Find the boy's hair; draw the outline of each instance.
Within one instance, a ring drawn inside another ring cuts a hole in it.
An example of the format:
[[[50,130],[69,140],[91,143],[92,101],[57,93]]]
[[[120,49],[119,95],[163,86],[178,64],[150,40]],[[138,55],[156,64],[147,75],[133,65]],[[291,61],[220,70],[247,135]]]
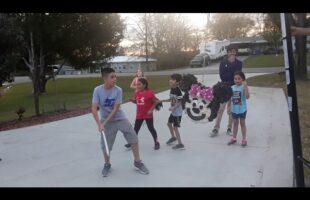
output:
[[[177,80],[175,81],[179,83],[182,79],[182,75],[175,73],[176,74],[172,74],[171,77],[172,80]]]
[[[145,84],[145,90],[148,90],[148,81],[144,78],[139,78],[138,81],[141,82],[144,86]]]
[[[107,67],[106,68],[102,68],[101,70],[101,74],[103,78],[104,77],[109,74],[111,73],[115,73],[115,70],[113,68]]]
[[[233,45],[229,45],[226,50],[228,51],[226,52],[233,50],[234,49],[237,53],[238,51],[238,50],[237,46]]]
[[[234,73],[234,77],[235,75],[239,75],[243,81],[246,79],[245,74],[241,71],[237,71]]]

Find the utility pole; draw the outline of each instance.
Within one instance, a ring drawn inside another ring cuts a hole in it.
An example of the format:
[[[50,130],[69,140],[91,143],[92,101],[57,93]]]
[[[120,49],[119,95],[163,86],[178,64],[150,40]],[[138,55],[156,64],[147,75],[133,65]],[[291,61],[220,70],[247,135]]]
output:
[[[144,18],[145,16],[145,45],[146,61],[146,70],[149,70],[148,55],[148,28],[147,19],[147,15],[146,12]]]

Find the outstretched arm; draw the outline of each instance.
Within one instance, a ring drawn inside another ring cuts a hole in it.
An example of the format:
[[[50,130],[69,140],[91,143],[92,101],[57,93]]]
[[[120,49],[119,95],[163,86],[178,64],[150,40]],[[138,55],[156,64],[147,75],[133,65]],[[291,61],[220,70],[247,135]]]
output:
[[[161,101],[155,97],[151,100],[153,101],[153,105],[152,106],[148,112],[148,114],[151,114],[155,108],[157,104],[161,103]]]
[[[171,111],[174,111],[178,106],[182,104],[182,102],[178,100],[175,104],[175,105],[168,109]]]
[[[306,28],[300,27],[291,26],[291,32],[292,36],[303,36],[310,35],[310,28]]]
[[[160,100],[160,102],[171,102],[171,99],[166,99],[164,100]]]
[[[136,78],[134,78],[130,86],[130,88],[135,89],[136,89]]]

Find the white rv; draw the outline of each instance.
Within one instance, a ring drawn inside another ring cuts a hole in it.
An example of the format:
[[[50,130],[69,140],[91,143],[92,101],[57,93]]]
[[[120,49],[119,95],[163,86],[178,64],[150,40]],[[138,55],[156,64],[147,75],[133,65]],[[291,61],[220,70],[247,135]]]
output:
[[[199,48],[200,52],[200,54],[207,53],[210,57],[211,60],[214,60],[219,59],[223,57],[227,54],[226,49],[226,48],[230,43],[230,41],[226,40],[221,41],[215,40],[214,41],[206,42],[202,43]]]

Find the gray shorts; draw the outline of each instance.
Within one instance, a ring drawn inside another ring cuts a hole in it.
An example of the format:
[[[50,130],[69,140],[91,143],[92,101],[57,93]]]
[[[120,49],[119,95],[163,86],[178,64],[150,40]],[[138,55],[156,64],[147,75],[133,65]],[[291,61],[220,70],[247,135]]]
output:
[[[138,138],[136,133],[129,121],[127,119],[123,120],[114,121],[106,123],[105,128],[105,133],[107,141],[107,144],[111,152],[113,145],[115,141],[116,135],[118,131],[121,131],[128,144],[133,144],[138,143]],[[105,149],[104,142],[102,134],[101,135],[101,147],[103,152],[105,152]]]

